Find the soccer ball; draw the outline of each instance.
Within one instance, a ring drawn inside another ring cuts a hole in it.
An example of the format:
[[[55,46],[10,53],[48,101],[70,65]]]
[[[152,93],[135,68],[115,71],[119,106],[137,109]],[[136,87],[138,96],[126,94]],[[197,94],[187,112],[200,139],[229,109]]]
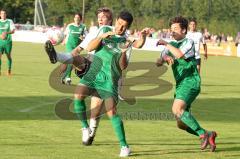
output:
[[[49,39],[53,45],[57,45],[61,43],[62,43],[62,42],[64,39],[64,35],[63,31],[59,28],[55,27],[53,27],[49,29],[48,30],[46,33],[48,41]]]

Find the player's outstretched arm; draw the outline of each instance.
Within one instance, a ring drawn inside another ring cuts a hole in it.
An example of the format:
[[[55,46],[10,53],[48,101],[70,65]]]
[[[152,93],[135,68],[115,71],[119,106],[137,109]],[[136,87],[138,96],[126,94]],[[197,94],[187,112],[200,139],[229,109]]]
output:
[[[134,43],[133,42],[133,47],[138,48],[142,48],[145,43],[147,34],[149,33],[150,29],[148,28],[144,28],[140,33],[140,37],[137,41],[136,39]]]
[[[156,45],[165,45],[166,48],[177,58],[182,58],[184,55],[184,53],[181,53],[183,52],[179,49],[173,46],[167,42],[162,39],[160,39],[157,43]]]

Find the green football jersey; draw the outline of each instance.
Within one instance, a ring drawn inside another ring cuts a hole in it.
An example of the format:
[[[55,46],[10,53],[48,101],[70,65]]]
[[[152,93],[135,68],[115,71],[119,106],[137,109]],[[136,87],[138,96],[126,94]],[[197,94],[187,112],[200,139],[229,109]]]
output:
[[[79,38],[85,36],[87,34],[87,30],[85,24],[81,24],[78,26],[73,23],[71,24],[69,24],[66,30],[67,37],[66,38],[67,42],[66,43],[66,47],[70,49],[71,50],[67,50],[70,51],[76,47],[80,44],[82,40]]]
[[[0,35],[4,32],[9,32],[15,29],[14,22],[13,24],[12,20],[8,19],[4,20],[0,20]],[[0,43],[3,42],[10,42],[12,41],[12,37],[11,34],[7,34],[6,37],[7,38],[3,40],[1,39],[0,38]]]
[[[89,70],[85,76],[80,80],[80,83],[84,84],[96,90],[102,99],[107,99],[105,98],[113,97],[116,101],[118,98],[118,90],[117,92],[118,86],[118,81],[121,75],[121,70],[119,65],[119,61],[122,53],[120,48],[119,45],[126,42],[126,36],[121,36],[115,35],[108,38],[103,39],[100,46],[99,46],[94,55],[92,64],[91,65]],[[98,36],[109,31],[113,31],[114,28],[110,26],[102,26],[99,30]]]
[[[195,56],[194,42],[189,39],[185,38],[183,39],[178,41],[174,41],[170,42],[171,45],[181,50],[181,52],[185,55],[181,58],[175,58],[172,53],[167,50],[163,51],[165,52],[163,53],[173,57],[174,59],[174,63],[172,66],[173,74],[176,81],[176,88],[174,96],[175,99],[180,99],[186,102],[186,110],[189,110],[192,102],[194,101],[200,92],[201,79],[197,70],[197,66]]]
[[[200,82],[199,72],[198,74],[195,57],[195,53],[194,42],[190,39],[184,38],[184,39],[177,41],[171,41],[170,44],[175,47],[181,50],[181,51],[184,55],[183,58],[176,59],[171,52],[167,51],[165,51],[167,55],[168,55],[174,58],[174,63],[172,66],[172,68],[175,80],[177,84],[185,78],[192,76],[198,77]]]

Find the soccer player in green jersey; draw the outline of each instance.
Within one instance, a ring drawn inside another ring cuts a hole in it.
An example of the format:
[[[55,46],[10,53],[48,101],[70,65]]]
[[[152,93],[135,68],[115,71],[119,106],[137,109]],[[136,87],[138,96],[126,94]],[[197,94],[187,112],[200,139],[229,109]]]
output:
[[[99,97],[104,100],[106,108],[106,112],[110,119],[114,128],[116,134],[120,142],[121,149],[120,153],[120,157],[125,157],[130,154],[130,150],[126,141],[124,127],[121,118],[117,115],[117,111],[116,106],[118,102],[118,90],[117,92],[118,85],[118,81],[121,75],[120,60],[123,51],[119,48],[119,44],[126,42],[125,32],[130,26],[133,20],[132,15],[128,12],[121,12],[118,17],[115,24],[115,28],[108,26],[103,26],[100,30],[98,34],[97,38],[91,41],[87,48],[88,51],[96,50],[95,57],[94,55],[93,61],[86,75],[84,75],[76,89],[75,93],[74,108],[79,115],[82,122],[82,128],[88,128],[88,124],[86,120],[86,107],[84,99],[87,97],[85,96],[93,95]]]
[[[72,64],[74,65],[76,69],[81,70],[82,75],[83,73],[84,75],[86,69],[79,69],[82,68],[77,66],[81,66],[83,62],[88,62],[88,60],[91,61],[93,60],[92,56],[94,55],[95,51],[89,52],[86,60],[82,60],[82,56],[79,55],[82,50],[86,50],[87,47],[91,40],[92,40],[97,37],[98,31],[98,30],[91,32],[90,32],[87,35],[80,45],[79,45],[73,50],[72,50],[71,54],[63,53],[58,53],[54,51],[50,52],[49,56],[51,63],[56,63],[57,61],[64,64]],[[85,145],[91,145],[97,129],[99,122],[99,118],[97,118],[98,115],[101,110],[101,106],[103,102],[103,100],[97,97],[92,96],[90,106],[92,111],[91,112],[91,116],[90,120],[89,129],[82,129],[82,143]],[[113,18],[112,12],[109,8],[105,7],[102,7],[97,10],[96,14],[98,23],[98,27],[107,26],[111,26],[113,21],[112,16]],[[78,76],[83,76],[78,74],[80,71],[76,71]]]
[[[80,13],[76,13],[74,16],[74,23],[69,24],[67,27],[65,32],[66,36],[65,40],[66,46],[66,52],[69,54],[82,42],[87,33],[87,30],[85,24],[81,23],[82,21],[82,16]],[[71,83],[71,76],[72,66],[73,65],[69,64],[67,65],[67,69],[64,74],[62,78],[62,83],[72,84]]]
[[[173,74],[176,81],[176,88],[174,97],[174,101],[172,107],[172,111],[176,117],[177,121],[178,128],[185,130],[189,133],[199,136],[202,141],[201,146],[201,150],[205,149],[209,144],[212,152],[216,149],[215,139],[217,135],[215,131],[208,131],[202,128],[191,113],[189,111],[192,103],[196,98],[200,92],[201,79],[199,73],[197,69],[197,65],[195,57],[195,53],[194,44],[193,40],[184,37],[187,33],[188,21],[184,18],[180,16],[171,19],[170,24],[172,35],[175,41],[167,42],[161,39],[158,41],[157,45],[165,45],[165,50],[162,52],[161,57],[157,62],[157,65],[162,65],[164,61],[172,65]]]
[[[91,41],[87,48],[88,52],[96,50],[95,56],[93,57],[93,61],[86,75],[84,75],[76,89],[75,94],[74,107],[76,112],[81,116],[82,126],[84,128],[88,128],[88,124],[85,117],[86,113],[86,108],[84,100],[86,96],[93,95],[99,97],[105,101],[106,112],[110,119],[114,128],[116,134],[120,142],[121,149],[120,153],[120,157],[125,157],[130,154],[130,150],[128,145],[126,141],[124,127],[121,118],[117,115],[117,111],[116,106],[118,102],[118,81],[121,75],[120,60],[122,55],[122,51],[118,45],[126,42],[125,32],[130,26],[133,20],[132,15],[128,12],[121,12],[118,17],[115,24],[115,28],[108,26],[103,26],[99,31],[97,38]]]
[[[12,38],[11,33],[12,35],[15,31],[15,27],[13,21],[10,19],[6,19],[6,12],[3,8],[0,12],[0,18],[1,16],[0,23],[0,76],[1,74],[1,60],[2,54],[6,54],[8,61],[8,70],[7,74],[10,75],[11,75],[12,61],[11,53],[12,47]]]
[[[125,50],[120,48],[120,44],[123,45],[128,42],[125,33],[130,26],[133,20],[132,15],[128,12],[121,12],[116,20],[115,27],[107,26],[103,26],[100,28],[96,38],[91,41],[86,50],[90,52],[96,49],[91,65],[87,62],[88,60],[82,56],[78,56],[79,62],[80,60],[80,65],[78,65],[78,69],[87,70],[86,74],[81,78],[80,83],[77,87],[75,93],[74,98],[74,109],[81,121],[83,129],[88,129],[88,123],[86,117],[86,107],[84,99],[88,96],[95,96],[104,100],[105,105],[107,113],[112,122],[115,131],[120,143],[121,149],[120,153],[120,157],[125,157],[130,154],[130,150],[126,141],[124,128],[123,123],[121,119],[117,114],[116,106],[118,102],[118,81],[121,75],[121,69],[123,65],[121,63],[122,54]],[[46,51],[51,61],[56,61],[56,53],[53,47],[48,41],[45,46]],[[134,45],[140,44],[139,42]]]
[[[91,99],[91,115],[89,129],[88,128],[84,129],[82,129],[82,141],[84,145],[91,145],[96,133],[97,128],[99,124],[100,117],[99,116],[101,111],[103,100],[99,98],[93,96]],[[53,59],[51,62],[53,63],[57,61],[61,62],[62,63],[70,63],[77,67],[82,65],[82,61],[80,56],[79,53],[83,50],[87,48],[88,43],[92,40],[97,37],[98,31],[98,30],[95,32],[89,32],[89,33],[80,45],[73,50],[71,54],[64,54],[58,53],[54,54],[54,56],[50,55],[50,60]],[[97,11],[97,16],[99,27],[105,26],[105,28],[107,24],[109,27],[112,23],[112,12],[109,8],[103,7],[104,8],[99,8]],[[140,48],[144,45],[146,38],[147,31],[149,30],[148,28],[144,28],[141,32],[141,36],[137,39],[131,39],[132,46],[136,48]],[[127,67],[131,53],[131,48],[127,51],[122,53],[120,65],[121,69],[125,69]],[[88,59],[91,61],[95,53],[95,51],[91,51],[88,55],[90,55]],[[84,73],[86,71],[84,70],[80,71],[75,71]],[[124,35],[127,37],[127,34]]]

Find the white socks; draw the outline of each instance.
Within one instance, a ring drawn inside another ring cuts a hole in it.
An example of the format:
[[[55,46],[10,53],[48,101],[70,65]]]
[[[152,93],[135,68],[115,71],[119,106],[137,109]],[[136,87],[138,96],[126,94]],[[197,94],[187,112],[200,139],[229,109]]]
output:
[[[89,126],[91,131],[90,135],[91,137],[95,136],[97,129],[98,126],[100,121],[100,117],[95,118],[97,119],[93,118],[91,118],[90,121],[90,126]]]

